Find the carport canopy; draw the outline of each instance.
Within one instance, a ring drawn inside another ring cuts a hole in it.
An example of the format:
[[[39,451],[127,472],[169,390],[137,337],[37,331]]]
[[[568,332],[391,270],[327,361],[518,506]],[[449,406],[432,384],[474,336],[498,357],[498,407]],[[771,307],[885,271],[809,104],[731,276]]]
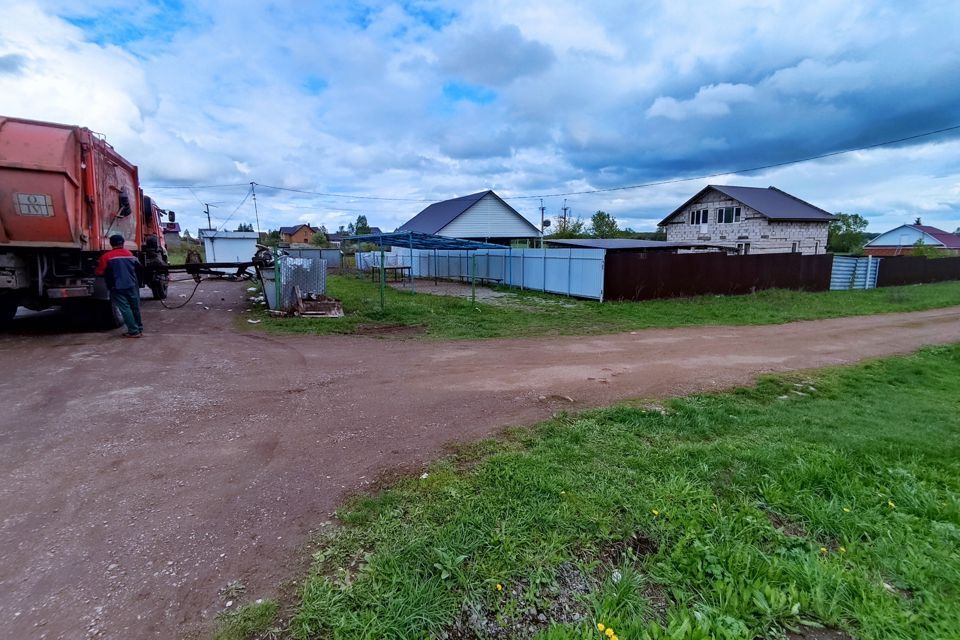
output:
[[[356,235],[344,239],[350,241],[374,243],[381,247],[388,246],[394,246],[412,249],[425,250],[466,250],[489,249],[504,249],[505,246],[489,243],[417,232],[393,232],[389,233]]]
[[[356,242],[359,249],[359,244],[364,242],[378,244],[381,253],[380,268],[380,299],[381,311],[384,307],[384,290],[386,282],[384,252],[384,246],[399,247],[409,249],[411,261],[410,270],[411,292],[416,293],[413,274],[413,250],[457,250],[474,251],[480,249],[505,249],[502,245],[424,233],[420,232],[393,232],[387,233],[354,235],[343,239]],[[471,298],[474,303],[476,299],[475,288],[475,276],[476,268],[474,259],[471,264]]]

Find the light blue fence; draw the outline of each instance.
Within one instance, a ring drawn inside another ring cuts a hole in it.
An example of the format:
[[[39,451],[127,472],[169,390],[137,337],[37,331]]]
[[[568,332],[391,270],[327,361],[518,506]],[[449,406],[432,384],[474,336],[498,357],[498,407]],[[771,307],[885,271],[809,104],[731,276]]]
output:
[[[604,249],[483,249],[474,251],[440,250],[408,250],[395,248],[393,252],[385,253],[386,266],[410,266],[414,276],[424,278],[461,278],[465,280],[473,276],[479,281],[495,282],[519,288],[603,300]],[[380,255],[377,251],[360,254],[358,263],[361,269],[380,267]]]
[[[835,290],[862,289],[876,288],[877,280],[881,259],[871,256],[863,257],[841,256],[834,256],[832,269],[830,289]]]
[[[340,269],[341,265],[341,253],[339,249],[313,248],[299,248],[287,248],[283,250],[291,257],[321,259],[326,260],[328,268]]]

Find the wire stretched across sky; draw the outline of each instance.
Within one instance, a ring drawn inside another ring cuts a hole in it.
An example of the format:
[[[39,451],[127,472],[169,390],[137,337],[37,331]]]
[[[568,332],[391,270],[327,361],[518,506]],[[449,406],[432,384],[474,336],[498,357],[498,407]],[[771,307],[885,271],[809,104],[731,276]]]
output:
[[[515,200],[562,197],[633,190],[665,185],[702,180],[724,176],[755,172],[833,157],[901,143],[953,131],[960,130],[960,124],[862,146],[819,154],[802,158],[738,169],[688,177],[670,179],[624,186],[598,189],[525,195],[505,196],[504,200]],[[244,183],[209,185],[160,185],[148,187],[152,189],[207,189],[245,186],[249,187],[254,186],[266,189],[323,197],[383,201],[426,203],[435,202],[435,200],[409,198],[330,193],[250,182]]]

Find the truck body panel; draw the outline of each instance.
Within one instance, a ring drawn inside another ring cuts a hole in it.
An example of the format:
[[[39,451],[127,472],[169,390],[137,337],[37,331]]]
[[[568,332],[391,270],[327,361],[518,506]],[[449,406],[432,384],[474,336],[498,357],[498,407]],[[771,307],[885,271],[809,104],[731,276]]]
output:
[[[0,322],[16,304],[38,308],[70,298],[107,299],[105,287],[94,278],[93,269],[100,254],[110,249],[109,236],[120,233],[125,237],[125,247],[135,253],[147,267],[166,264],[166,254],[159,216],[165,213],[140,191],[137,167],[123,158],[100,136],[82,127],[0,116]],[[152,273],[144,284],[165,295],[166,276]]]

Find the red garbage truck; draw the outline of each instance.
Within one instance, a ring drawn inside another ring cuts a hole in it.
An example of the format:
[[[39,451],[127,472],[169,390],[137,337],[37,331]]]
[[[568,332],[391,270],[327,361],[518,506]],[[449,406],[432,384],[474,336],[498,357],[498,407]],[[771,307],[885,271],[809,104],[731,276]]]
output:
[[[120,156],[102,136],[82,127],[0,116],[0,325],[11,320],[20,306],[35,310],[61,305],[67,312],[101,326],[118,326],[118,319],[103,280],[93,275],[99,256],[110,249],[109,236],[119,233],[126,239],[125,247],[134,253],[144,266],[142,286],[150,288],[156,299],[167,297],[167,253],[163,238],[161,216],[173,221],[175,213],[163,211],[140,189],[137,167]]]

